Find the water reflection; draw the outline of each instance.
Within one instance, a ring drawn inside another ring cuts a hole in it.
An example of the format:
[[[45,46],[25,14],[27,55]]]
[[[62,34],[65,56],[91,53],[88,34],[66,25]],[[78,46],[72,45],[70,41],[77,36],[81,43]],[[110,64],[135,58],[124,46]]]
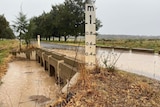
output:
[[[129,51],[118,51],[106,49],[100,49],[100,47],[97,51],[97,56],[101,65],[104,66],[103,64],[104,58],[107,58],[110,52],[111,54],[112,52],[112,57],[115,57],[113,58],[118,59],[115,65],[117,68],[122,70],[138,74],[142,75],[156,79],[160,80],[160,56],[159,56],[155,54],[138,53],[133,53]]]
[[[15,61],[11,63],[9,63],[8,73],[2,78],[3,83],[0,87],[0,107],[40,107],[41,103],[45,102],[44,101],[40,101],[37,96],[47,98],[43,100],[49,101],[48,100],[55,98],[55,95],[57,87],[56,85],[53,77],[49,77],[47,73],[44,71],[42,67],[34,61]],[[36,99],[33,99],[33,97],[36,97]],[[36,100],[38,101],[35,101]]]

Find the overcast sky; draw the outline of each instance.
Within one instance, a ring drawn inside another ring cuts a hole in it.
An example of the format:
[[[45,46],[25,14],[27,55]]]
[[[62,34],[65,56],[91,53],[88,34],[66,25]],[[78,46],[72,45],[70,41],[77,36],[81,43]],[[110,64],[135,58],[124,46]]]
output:
[[[95,4],[97,8],[96,14],[97,18],[101,20],[103,25],[103,26],[98,32],[102,34],[119,34],[140,35],[160,35],[160,0],[96,0],[96,4]],[[22,4],[22,9],[25,14],[27,14],[27,17],[30,18],[34,16],[37,16],[43,13],[43,11],[48,12],[51,10],[51,5],[59,4],[64,2],[64,0],[0,0],[0,14],[4,14],[7,19],[10,23],[16,19],[15,17],[17,16],[21,6]]]

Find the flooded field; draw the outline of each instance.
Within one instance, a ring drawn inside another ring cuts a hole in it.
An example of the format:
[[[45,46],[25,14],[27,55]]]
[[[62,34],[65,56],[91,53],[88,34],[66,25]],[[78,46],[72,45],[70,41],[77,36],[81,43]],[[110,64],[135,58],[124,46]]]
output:
[[[112,64],[115,63],[114,65],[119,69],[129,72],[135,73],[137,74],[146,76],[152,78],[160,80],[160,56],[157,54],[138,53],[133,53],[129,51],[120,51],[105,49],[98,49],[97,52],[97,57],[99,60],[100,65],[104,66],[104,63],[102,63],[106,60],[108,62]]]
[[[104,65],[104,61],[108,62],[106,63],[111,63],[111,65],[116,66],[116,68],[120,69],[121,70],[137,74],[142,75],[155,79],[160,80],[160,56],[158,54],[150,53],[145,53],[139,52],[135,53],[135,52],[119,50],[109,49],[101,48],[97,48],[97,64],[99,64],[99,66],[105,67]],[[56,52],[61,53],[61,54],[66,53],[66,55],[71,57],[75,58],[75,57],[80,60],[84,60],[84,53],[81,53],[81,49],[79,53],[79,50],[77,56],[75,51],[59,49],[50,49],[53,50]],[[108,65],[109,67],[109,64]]]
[[[3,84],[0,87],[0,107],[43,107],[43,105],[45,102],[53,100],[55,98],[55,94],[58,89],[57,90],[57,86],[53,77],[49,77],[49,76],[46,71],[43,70],[43,69],[37,62],[33,61],[15,61],[10,63],[9,64],[8,71],[7,73],[2,79]]]

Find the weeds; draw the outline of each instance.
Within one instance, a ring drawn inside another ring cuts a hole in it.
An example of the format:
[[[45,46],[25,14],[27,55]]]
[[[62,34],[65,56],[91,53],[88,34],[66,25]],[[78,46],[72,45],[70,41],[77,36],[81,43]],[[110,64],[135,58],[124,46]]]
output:
[[[9,60],[7,58],[9,55],[9,51],[12,49],[17,47],[17,41],[15,40],[5,40],[1,41],[0,39],[0,77],[4,75],[6,71],[7,64]]]
[[[115,66],[122,53],[118,54],[111,51],[107,52],[103,52],[100,57],[101,63],[102,63],[102,67],[106,68],[109,72],[114,72],[115,70]]]

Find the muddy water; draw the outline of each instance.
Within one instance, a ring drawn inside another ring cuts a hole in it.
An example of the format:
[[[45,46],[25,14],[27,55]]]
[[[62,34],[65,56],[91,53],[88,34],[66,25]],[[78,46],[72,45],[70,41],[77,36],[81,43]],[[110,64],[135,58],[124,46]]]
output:
[[[0,87],[0,107],[42,107],[43,103],[45,103],[45,101],[50,101],[48,100],[54,99],[57,87],[56,85],[53,77],[49,77],[48,75],[38,63],[34,61],[15,61],[11,63],[9,63],[8,73],[2,78],[3,83]]]
[[[109,63],[113,64],[115,61],[115,66],[119,69],[130,72],[135,73],[137,74],[146,76],[152,78],[160,80],[160,56],[158,54],[154,54],[138,53],[134,53],[127,51],[119,51],[104,49],[98,49],[97,54],[98,54],[97,56],[99,60],[100,65],[103,66],[104,66],[104,63],[102,63],[106,60]]]
[[[99,66],[105,67],[104,63],[102,62],[106,61],[109,67],[111,63],[111,67],[112,65],[112,64],[116,66],[116,68],[129,72],[135,73],[141,75],[142,75],[159,80],[160,80],[160,55],[156,54],[149,54],[140,52],[138,53],[134,53],[130,51],[117,50],[111,49],[97,48],[97,59]],[[84,54],[79,53],[81,54],[76,55],[75,51],[66,50],[54,49],[53,50],[53,51],[61,53],[61,54],[66,53],[67,56],[74,57],[76,56],[77,59],[84,60]]]

